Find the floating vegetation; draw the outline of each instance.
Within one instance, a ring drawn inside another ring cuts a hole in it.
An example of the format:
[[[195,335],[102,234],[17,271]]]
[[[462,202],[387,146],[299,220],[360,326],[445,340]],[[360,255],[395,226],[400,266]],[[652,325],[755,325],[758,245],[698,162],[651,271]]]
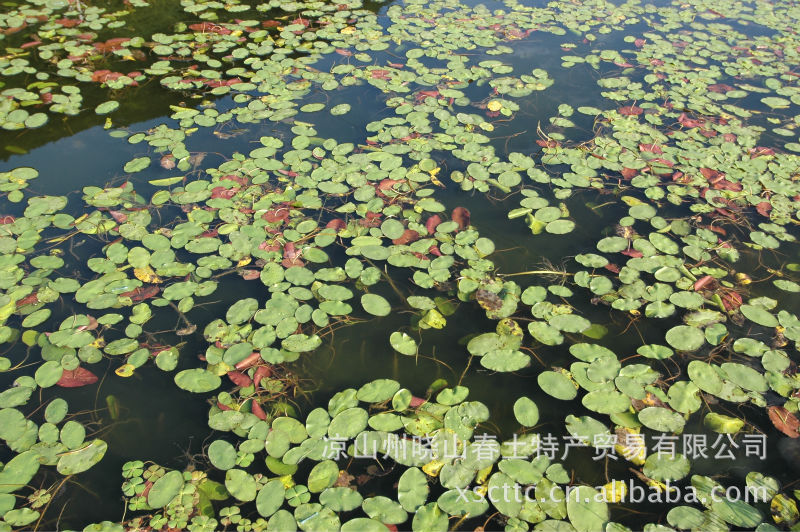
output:
[[[800,170],[799,7],[790,1],[652,4],[495,2],[491,8],[449,0],[364,3],[131,0],[100,5],[52,0],[6,5],[0,17],[0,120],[7,166],[0,174],[0,369],[6,380],[0,399],[0,529],[169,530],[543,530],[792,529],[800,520],[796,479],[800,407],[797,233]],[[147,455],[156,427],[171,440],[178,424],[165,415],[174,403],[197,423],[200,452],[176,459]],[[122,463],[121,503],[109,520],[89,506],[112,508],[120,496],[94,493],[95,475],[114,476]],[[85,139],[59,153],[57,167],[44,155],[47,141]],[[75,513],[58,497],[93,500]],[[313,366],[328,352],[330,364],[315,380]],[[115,154],[110,175],[101,170],[103,153]],[[80,177],[84,154],[98,157]],[[148,409],[136,405],[150,396],[161,403]]]

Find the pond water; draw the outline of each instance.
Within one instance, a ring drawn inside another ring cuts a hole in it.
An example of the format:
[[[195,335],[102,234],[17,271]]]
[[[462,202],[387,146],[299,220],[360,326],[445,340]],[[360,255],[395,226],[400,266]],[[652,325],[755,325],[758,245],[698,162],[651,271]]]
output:
[[[5,2],[0,15],[0,138],[0,383],[0,529],[381,530],[548,530],[567,531],[789,529],[798,521],[800,442],[798,357],[800,178],[800,8],[792,1],[581,2],[414,0],[379,2],[136,0],[102,2],[39,0]]]

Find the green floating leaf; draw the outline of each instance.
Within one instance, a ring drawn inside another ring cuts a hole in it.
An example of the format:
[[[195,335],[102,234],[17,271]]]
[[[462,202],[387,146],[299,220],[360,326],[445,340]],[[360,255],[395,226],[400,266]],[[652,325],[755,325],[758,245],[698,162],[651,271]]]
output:
[[[553,371],[543,371],[537,378],[537,382],[544,392],[557,399],[564,400],[572,400],[577,396],[578,390],[578,385],[572,380],[561,372]]]
[[[260,489],[256,498],[256,508],[258,512],[262,517],[267,518],[273,515],[283,504],[286,490],[281,480],[275,479],[268,482]]]
[[[4,494],[11,493],[26,486],[38,471],[40,466],[39,453],[33,450],[28,450],[15,456],[8,461],[0,472],[0,494]]]
[[[387,300],[381,296],[376,294],[365,294],[361,296],[361,304],[365,311],[376,316],[387,316],[391,311],[391,306]]]
[[[227,470],[233,468],[236,464],[236,450],[232,444],[223,440],[215,440],[209,447],[207,452],[209,459],[214,467],[221,470]]]
[[[405,332],[395,331],[390,336],[389,340],[392,347],[394,349],[398,352],[404,355],[411,356],[416,355],[418,347],[415,340]]]
[[[86,471],[101,460],[105,454],[108,446],[103,440],[95,439],[87,445],[78,449],[60,455],[57,465],[58,472],[64,475],[71,475],[80,473]]]
[[[344,115],[350,111],[351,107],[348,103],[342,103],[344,104],[339,104],[331,108],[330,113],[331,115],[336,116]]]
[[[120,105],[118,101],[111,100],[102,103],[98,105],[95,109],[96,114],[100,115],[104,115],[112,112],[116,110]]]
[[[539,417],[539,411],[537,405],[530,399],[526,397],[519,397],[513,405],[513,410],[515,417],[520,424],[526,427],[533,427],[538,423]]]
[[[221,378],[206,370],[199,368],[190,369],[184,370],[176,374],[174,378],[175,382],[180,388],[193,393],[204,393],[212,391],[218,388],[221,384]]]
[[[609,519],[609,511],[607,503],[602,500],[602,496],[594,489],[588,486],[577,486],[569,495],[566,502],[567,508],[567,516],[570,522],[578,532],[594,532],[598,530],[603,530]]]
[[[755,323],[767,327],[777,327],[779,324],[775,316],[763,308],[762,307],[748,304],[744,304],[739,309],[744,316]]]
[[[140,157],[132,160],[126,163],[123,170],[127,173],[134,173],[142,171],[150,165],[151,161],[149,157]]]
[[[309,474],[307,486],[311,493],[318,493],[332,486],[336,481],[339,475],[339,469],[336,463],[331,460],[326,460],[316,464]]]
[[[481,357],[480,361],[481,365],[490,370],[501,372],[511,372],[519,370],[530,364],[530,357],[526,354],[516,350],[506,349],[496,349]]]
[[[152,486],[147,496],[147,501],[148,505],[154,508],[161,508],[166,506],[172,499],[176,497],[185,484],[182,472],[172,470],[168,472],[157,480]]]
[[[666,341],[675,349],[679,351],[695,351],[705,344],[705,336],[699,328],[682,325],[678,325],[670,329],[665,336]]]

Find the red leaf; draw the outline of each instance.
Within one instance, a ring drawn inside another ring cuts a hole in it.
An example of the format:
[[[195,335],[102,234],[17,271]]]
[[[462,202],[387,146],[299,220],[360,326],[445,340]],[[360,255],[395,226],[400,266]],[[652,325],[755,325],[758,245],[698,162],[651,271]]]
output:
[[[627,249],[629,250],[622,251],[621,254],[633,258],[639,258],[643,257],[643,255],[640,251],[633,249]]]
[[[116,222],[121,224],[126,222],[127,220],[127,215],[119,211],[113,210],[109,210],[108,212]]]
[[[401,236],[393,240],[393,245],[406,245],[419,239],[421,237],[417,231],[409,229],[406,229]]]
[[[227,35],[232,33],[231,30],[216,24],[209,22],[201,22],[203,23],[192,24],[187,27],[193,31],[207,33],[214,33],[222,35]]]
[[[161,167],[167,170],[170,170],[176,167],[175,159],[172,154],[168,154],[161,157],[160,162]]]
[[[555,140],[546,140],[537,139],[536,144],[544,148],[555,148],[561,145],[559,142]]]
[[[35,291],[34,293],[28,295],[17,301],[16,304],[17,308],[30,304],[35,304],[39,303],[38,295]]]
[[[152,285],[143,285],[145,286],[138,287],[131,291],[119,294],[124,297],[129,297],[134,302],[140,302],[145,300],[156,296],[160,291],[159,287]]]
[[[697,280],[693,285],[694,291],[699,291],[705,288],[710,285],[714,281],[714,277],[710,275],[706,275]]]
[[[636,106],[623,106],[618,110],[621,115],[628,116],[637,116],[642,114],[644,110],[640,107]]]
[[[220,181],[225,180],[233,181],[241,186],[245,186],[248,185],[248,178],[243,176],[230,175],[226,175],[222,177],[221,176]]]
[[[682,125],[689,128],[699,127],[705,124],[700,120],[689,118],[686,113],[682,113],[678,118],[678,122]]]
[[[433,215],[427,219],[425,226],[428,234],[431,235],[435,233],[435,229],[438,225],[442,223],[441,218],[437,215]]]
[[[141,496],[146,499],[154,483],[148,480],[147,482],[146,480],[145,488],[142,493]]]
[[[251,408],[251,412],[257,417],[261,420],[266,420],[266,415],[259,403],[252,399]]]
[[[743,300],[740,294],[734,291],[729,291],[721,294],[721,299],[726,310],[727,311],[733,311],[739,308],[743,304]]]
[[[702,167],[704,168],[700,168],[700,172],[708,181],[713,183],[719,178],[723,177],[724,174],[716,170],[706,167]]]
[[[635,39],[634,44],[637,48],[641,48],[645,43],[646,42],[645,39],[640,38],[636,38],[638,39]]]
[[[231,371],[227,373],[228,378],[237,386],[246,387],[251,386],[253,383],[252,379],[245,374],[241,372],[237,371]]]
[[[663,154],[661,146],[655,143],[647,144],[640,143],[639,148],[640,152],[646,152],[650,153]]]
[[[800,437],[799,428],[800,430],[800,422],[795,415],[790,412],[785,408],[781,406],[770,406],[768,409],[768,415],[774,426],[780,431],[791,438],[796,438]]]
[[[326,224],[326,228],[332,228],[337,232],[346,229],[347,225],[345,221],[339,218],[337,218],[330,221]]]
[[[262,215],[262,219],[263,219],[269,223],[274,223],[281,222],[281,223],[289,218],[289,210],[286,208],[279,208],[267,211]]]
[[[240,273],[241,277],[245,280],[254,280],[259,278],[261,273],[257,270],[253,269],[245,269]]]
[[[60,25],[63,27],[67,28],[71,28],[76,26],[80,24],[81,20],[77,19],[62,18],[54,21],[55,23]]]
[[[260,381],[264,378],[269,378],[272,374],[272,365],[260,365],[256,370],[253,377],[253,381],[256,388],[258,388]]]
[[[713,84],[708,86],[708,90],[718,93],[725,93],[729,91],[735,90],[735,88],[729,85],[725,84]]]
[[[630,168],[624,167],[623,168],[621,172],[623,178],[627,180],[629,180],[638,175],[638,170]]]
[[[417,408],[423,404],[427,402],[427,400],[414,396],[413,395],[409,405],[410,408]]]
[[[243,370],[251,367],[261,360],[260,352],[253,352],[245,358],[239,362],[234,365],[237,370]]]
[[[214,199],[220,198],[223,199],[231,199],[238,192],[239,188],[230,188],[230,189],[220,186],[212,188],[211,198]],[[263,218],[266,220],[266,213]],[[287,217],[288,219],[288,212]]]
[[[675,164],[671,161],[667,160],[663,158],[654,158],[650,160],[650,163],[654,163],[658,164],[672,168]]]
[[[753,158],[761,156],[765,156],[774,155],[775,151],[771,148],[759,146],[750,149],[749,151],[751,158]]]
[[[470,211],[463,207],[457,207],[452,210],[451,219],[457,223],[459,227],[459,230],[465,230],[470,224]]]
[[[56,384],[57,386],[69,388],[86,386],[87,385],[93,384],[98,381],[98,377],[88,370],[79,366],[73,370],[64,370],[61,377]]]
[[[756,204],[756,209],[758,213],[765,217],[769,217],[770,212],[772,208],[771,202],[764,201]]]

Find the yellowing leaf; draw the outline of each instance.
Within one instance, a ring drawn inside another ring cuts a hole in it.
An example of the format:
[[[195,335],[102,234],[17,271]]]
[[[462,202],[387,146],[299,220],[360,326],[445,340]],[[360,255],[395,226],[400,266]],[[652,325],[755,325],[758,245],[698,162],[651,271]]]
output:
[[[645,203],[635,197],[629,196],[622,196],[620,199],[627,205],[632,207],[633,206],[644,204]]]
[[[616,432],[617,443],[615,445],[615,451],[627,460],[636,465],[644,465],[646,456],[646,446],[644,436],[640,434],[637,430],[623,427],[620,427]]]
[[[489,111],[496,112],[501,110],[503,106],[502,107],[502,103],[496,100],[492,100],[487,104],[487,108]]]
[[[237,262],[237,267],[241,267],[246,265],[250,263],[252,260],[252,258],[248,256],[242,259]]]
[[[279,479],[285,488],[285,489],[289,489],[295,486],[295,483],[293,479],[292,475],[286,475],[279,477]]]
[[[625,497],[627,493],[627,487],[623,481],[613,480],[603,486],[602,490],[605,502],[612,503],[617,503],[622,501]]]
[[[99,349],[105,346],[107,344],[102,336],[100,337],[99,337],[89,344],[92,347],[98,348]]]
[[[115,370],[115,374],[121,377],[129,377],[133,375],[135,368],[132,364],[128,364],[126,363]]]
[[[339,33],[346,34],[352,34],[356,32],[356,30],[354,27],[348,26],[339,31],[341,32]]]
[[[146,266],[145,268],[134,268],[134,273],[135,277],[143,282],[148,283],[152,283],[156,284],[164,282],[158,277],[150,266]]]
[[[486,481],[493,468],[493,464],[490,465],[483,469],[478,471],[476,478],[476,482],[479,484],[484,484]]]
[[[445,464],[442,460],[435,459],[421,467],[424,473],[431,477],[436,477],[439,473]]]

